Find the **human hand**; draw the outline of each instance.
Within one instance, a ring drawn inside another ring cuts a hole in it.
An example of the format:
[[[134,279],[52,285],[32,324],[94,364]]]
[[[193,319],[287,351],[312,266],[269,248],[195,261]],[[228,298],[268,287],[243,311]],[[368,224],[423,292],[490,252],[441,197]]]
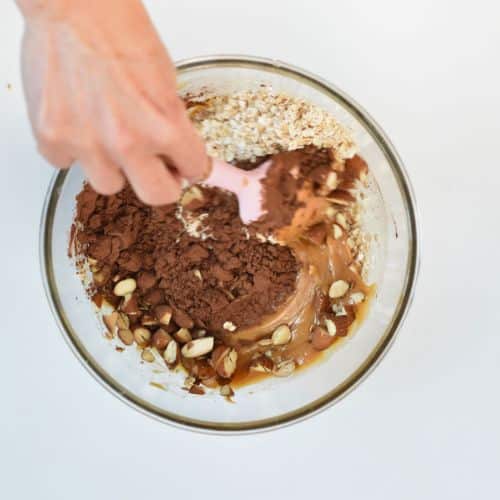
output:
[[[67,168],[75,161],[81,163],[88,179],[95,190],[103,194],[114,194],[122,188],[126,177],[140,198],[146,203],[158,205],[175,201],[180,193],[180,177],[195,180],[207,171],[208,161],[203,142],[194,129],[176,92],[175,69],[140,0],[17,0],[26,20],[22,54],[22,69],[28,111],[40,153],[56,167]]]

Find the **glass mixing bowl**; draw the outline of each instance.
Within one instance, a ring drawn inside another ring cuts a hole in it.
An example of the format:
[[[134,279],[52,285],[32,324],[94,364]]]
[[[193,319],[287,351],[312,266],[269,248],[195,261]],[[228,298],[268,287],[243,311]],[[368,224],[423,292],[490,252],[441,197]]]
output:
[[[225,433],[248,432],[280,427],[309,417],[333,405],[360,383],[376,366],[390,346],[407,312],[414,290],[418,264],[418,245],[415,201],[407,175],[395,150],[373,119],[354,101],[334,86],[318,77],[279,61],[239,56],[215,56],[182,61],[177,66],[181,92],[197,93],[202,90],[216,93],[257,88],[263,83],[287,94],[303,98],[329,111],[342,123],[351,128],[361,154],[367,160],[371,173],[370,186],[365,194],[367,213],[363,225],[374,237],[368,257],[370,263],[369,280],[377,286],[365,319],[355,333],[322,357],[321,361],[287,378],[272,378],[238,389],[232,405],[218,394],[192,395],[181,389],[184,374],[165,371],[161,363],[140,363],[140,353],[134,348],[117,353],[112,343],[103,336],[103,327],[68,255],[69,232],[74,214],[75,197],[81,188],[84,178],[78,167],[56,173],[49,188],[43,212],[40,236],[41,267],[46,291],[51,309],[67,343],[86,369],[108,390],[132,407],[159,420],[189,429]]]

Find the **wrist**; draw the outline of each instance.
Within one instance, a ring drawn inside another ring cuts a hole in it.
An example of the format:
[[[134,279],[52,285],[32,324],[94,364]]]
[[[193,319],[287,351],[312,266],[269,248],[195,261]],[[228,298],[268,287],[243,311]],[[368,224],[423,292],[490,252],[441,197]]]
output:
[[[59,20],[72,17],[91,17],[95,15],[99,18],[101,14],[106,16],[115,14],[121,11],[133,10],[135,8],[143,9],[142,0],[15,0],[22,13],[26,20],[36,20],[40,19],[55,20]]]
[[[62,14],[67,6],[69,0],[15,0],[18,6],[26,20],[34,19],[42,17],[50,17],[48,18],[56,17]]]
[[[158,41],[151,21],[141,0],[15,0],[25,18],[27,25],[33,26],[46,32],[56,27],[63,25],[70,27],[72,34],[76,36],[80,42],[96,51],[108,55],[128,55],[133,54],[144,55],[152,44],[156,47]]]

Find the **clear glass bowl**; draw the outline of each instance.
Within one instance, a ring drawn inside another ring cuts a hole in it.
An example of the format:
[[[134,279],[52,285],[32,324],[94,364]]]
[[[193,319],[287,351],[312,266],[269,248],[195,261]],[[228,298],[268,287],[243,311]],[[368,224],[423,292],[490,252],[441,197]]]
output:
[[[371,172],[371,185],[366,194],[368,210],[364,223],[367,230],[376,236],[369,257],[371,263],[369,280],[376,284],[376,291],[365,319],[355,333],[313,365],[285,379],[273,378],[238,389],[233,405],[215,393],[200,397],[181,390],[183,374],[165,371],[161,363],[140,363],[140,353],[133,348],[119,354],[103,335],[103,328],[68,256],[69,231],[74,214],[75,196],[81,188],[83,180],[82,172],[78,167],[56,173],[49,188],[43,212],[40,236],[41,266],[45,288],[52,311],[68,345],[89,372],[114,395],[145,414],[183,428],[224,433],[248,432],[278,427],[299,421],[329,407],[346,395],[370,373],[390,346],[407,312],[414,290],[418,264],[418,246],[415,202],[407,175],[396,152],[377,124],[360,106],[338,89],[322,79],[279,61],[237,56],[213,56],[180,62],[177,67],[181,92],[223,92],[256,88],[263,83],[272,85],[275,90],[306,99],[331,112],[338,120],[351,128],[362,155],[367,161]]]

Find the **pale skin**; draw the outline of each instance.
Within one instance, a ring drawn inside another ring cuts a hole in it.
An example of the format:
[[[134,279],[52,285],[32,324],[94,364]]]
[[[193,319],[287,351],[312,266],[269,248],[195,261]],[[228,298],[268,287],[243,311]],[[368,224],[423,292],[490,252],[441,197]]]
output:
[[[81,164],[90,183],[97,192],[109,195],[121,191],[127,179],[141,200],[152,205],[161,205],[177,200],[181,191],[180,179],[184,178],[192,181],[201,178],[207,170],[209,162],[204,145],[188,118],[183,103],[178,97],[174,66],[140,0],[16,0],[25,18],[25,30],[22,49],[22,73],[29,116],[40,153],[55,167],[67,168],[76,162]]]

